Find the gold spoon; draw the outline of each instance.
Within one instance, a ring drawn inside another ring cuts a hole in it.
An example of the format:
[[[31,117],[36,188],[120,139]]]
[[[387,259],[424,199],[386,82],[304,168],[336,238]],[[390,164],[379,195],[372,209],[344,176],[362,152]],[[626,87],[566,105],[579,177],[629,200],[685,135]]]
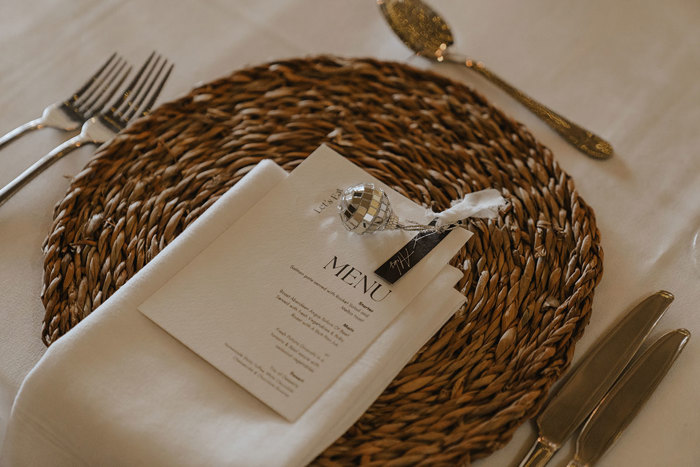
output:
[[[506,82],[478,61],[465,56],[448,52],[447,48],[454,42],[451,30],[442,17],[420,0],[377,0],[384,17],[401,40],[418,55],[441,62],[445,61],[460,64],[478,73],[505,91],[542,119],[574,146],[588,156],[598,159],[607,159],[613,156],[613,148],[608,142],[572,122],[531,98]]]

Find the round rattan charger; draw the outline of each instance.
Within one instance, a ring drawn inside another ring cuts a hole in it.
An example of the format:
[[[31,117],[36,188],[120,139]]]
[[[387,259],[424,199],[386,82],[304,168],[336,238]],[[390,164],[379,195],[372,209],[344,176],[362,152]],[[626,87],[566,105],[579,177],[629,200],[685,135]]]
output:
[[[509,118],[472,89],[435,74],[398,63],[324,56],[280,61],[245,69],[197,88],[184,97],[164,105],[117,136],[73,180],[65,197],[55,208],[53,224],[44,246],[45,256],[43,341],[49,345],[101,304],[262,159],[269,158],[290,171],[323,142],[409,198],[439,211],[468,192],[494,187],[510,201],[497,220],[471,220],[467,226],[475,234],[452,262],[465,273],[458,285],[467,302],[417,354],[359,420],[313,462],[322,465],[452,465],[488,455],[509,440],[514,430],[536,413],[549,388],[571,361],[575,343],[589,320],[594,288],[601,278],[603,253],[593,211],[581,199],[570,176],[561,170],[548,149],[540,144],[523,125]]]

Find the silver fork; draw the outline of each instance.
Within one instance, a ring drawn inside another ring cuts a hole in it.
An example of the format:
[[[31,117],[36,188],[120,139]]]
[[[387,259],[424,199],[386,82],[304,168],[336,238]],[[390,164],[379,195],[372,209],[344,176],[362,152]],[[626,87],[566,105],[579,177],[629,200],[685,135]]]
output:
[[[83,124],[80,134],[65,142],[40,159],[0,190],[0,205],[44,170],[73,150],[85,144],[100,144],[109,141],[120,131],[137,115],[146,115],[155,102],[170,74],[173,68],[172,64],[165,70],[168,63],[167,59],[153,53],[149,57],[125,90],[109,109],[96,116],[92,117]]]
[[[42,116],[22,125],[0,137],[0,149],[4,146],[28,131],[49,127],[67,131],[77,130],[87,120],[101,110],[114,95],[121,85],[129,70],[124,73],[125,61],[114,53],[88,80],[65,101],[52,104],[44,109]],[[118,81],[115,86],[110,86],[114,81]]]

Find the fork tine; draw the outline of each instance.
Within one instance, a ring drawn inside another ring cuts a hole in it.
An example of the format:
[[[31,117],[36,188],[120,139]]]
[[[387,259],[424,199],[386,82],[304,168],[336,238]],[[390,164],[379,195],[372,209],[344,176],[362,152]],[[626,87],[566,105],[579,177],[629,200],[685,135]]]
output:
[[[97,87],[90,91],[89,95],[88,95],[74,106],[81,112],[87,115],[88,114],[98,112],[104,107],[105,102],[100,106],[95,105],[105,93],[109,89],[111,84],[116,80],[118,80],[127,64],[127,63],[120,58],[114,65],[103,79],[101,79]]]
[[[144,108],[142,112],[143,115],[147,115],[154,104],[163,88],[171,73],[174,67],[174,64],[171,64],[166,73],[161,80],[158,86],[152,94],[150,99]]]
[[[133,99],[129,108],[124,117],[126,120],[130,120],[138,111],[141,106],[149,95],[154,85],[159,79],[165,67],[168,63],[167,59],[163,59],[163,60],[155,76],[150,81],[147,87],[144,92],[140,94],[137,101],[136,95]]]
[[[74,104],[80,98],[87,89],[91,87],[91,86],[108,66],[117,55],[115,51],[107,60],[86,82],[77,90],[73,93],[72,97],[67,100],[65,104],[69,104],[71,100]]]
[[[113,115],[117,115],[117,111],[126,100],[144,72],[147,67],[155,55],[155,51],[153,51],[146,61],[134,77],[125,91],[121,95],[118,100],[114,103],[106,113],[109,113]]]
[[[91,99],[95,92],[97,90],[102,86],[106,78],[109,78],[119,66],[122,61],[121,57],[117,57],[117,60],[113,63],[109,67],[104,74],[102,74],[91,83],[91,86],[83,92],[79,98],[75,99],[70,103],[73,108],[77,108],[82,106],[87,101]]]
[[[98,112],[107,104],[121,87],[123,83],[132,70],[132,66],[129,66],[126,71],[123,72],[118,80],[107,93],[101,101],[93,107],[91,114]]]
[[[161,92],[173,69],[175,65],[171,64],[163,77],[160,82],[158,86],[152,94],[150,99],[142,111],[142,115],[147,115],[151,109],[158,97]]]
[[[121,117],[126,121],[129,118],[125,115],[134,104],[137,98],[141,95],[144,88],[149,81],[151,81],[151,76],[161,60],[161,56],[157,54],[155,61],[150,65],[145,74],[140,81],[137,88],[131,92],[130,96],[122,106],[121,108],[117,109],[117,114]]]

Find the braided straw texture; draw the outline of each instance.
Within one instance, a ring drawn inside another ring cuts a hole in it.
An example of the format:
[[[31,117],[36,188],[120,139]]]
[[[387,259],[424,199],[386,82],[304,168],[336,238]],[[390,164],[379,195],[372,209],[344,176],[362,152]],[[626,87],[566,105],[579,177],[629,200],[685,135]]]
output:
[[[503,114],[470,88],[440,76],[398,63],[324,56],[279,61],[238,71],[227,77],[196,88],[186,96],[164,105],[135,123],[101,150],[72,181],[66,196],[55,207],[53,224],[44,245],[44,341],[48,346],[108,298],[262,159],[270,158],[290,171],[323,142],[401,193],[438,211],[468,192],[495,187],[510,201],[497,220],[470,220],[468,226],[475,234],[452,262],[465,273],[458,284],[467,301],[457,314],[421,349],[357,423],[313,462],[319,465],[454,465],[487,455],[507,442],[517,427],[536,414],[548,390],[570,362],[576,342],[589,319],[594,288],[601,278],[603,256],[594,214],[578,194],[572,180],[524,126]]]

